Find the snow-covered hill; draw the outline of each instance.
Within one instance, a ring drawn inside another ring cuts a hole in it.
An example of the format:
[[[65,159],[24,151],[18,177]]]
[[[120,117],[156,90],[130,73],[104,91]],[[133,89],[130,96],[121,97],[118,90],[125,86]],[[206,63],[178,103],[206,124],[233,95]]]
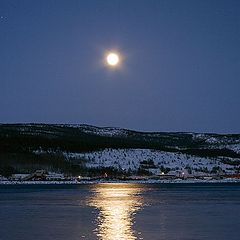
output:
[[[52,168],[59,168],[57,162],[59,156],[63,156],[61,160],[67,162],[67,166],[62,163],[62,168],[71,169],[68,164],[82,164],[89,168],[111,167],[123,171],[130,171],[135,172],[144,170],[154,174],[158,174],[163,171],[176,174],[185,172],[189,174],[195,174],[236,173],[240,171],[240,134],[221,134],[199,133],[169,132],[141,132],[125,129],[109,127],[99,127],[82,124],[72,125],[74,124],[0,124],[0,159],[0,163],[4,166],[13,166],[28,165],[32,166],[37,162],[38,166],[44,167],[46,164]]]

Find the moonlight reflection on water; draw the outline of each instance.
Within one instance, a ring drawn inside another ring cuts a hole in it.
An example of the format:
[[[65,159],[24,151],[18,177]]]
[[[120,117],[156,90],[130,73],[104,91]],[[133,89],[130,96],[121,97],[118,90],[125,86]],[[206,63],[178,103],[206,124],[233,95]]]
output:
[[[99,184],[92,187],[93,196],[89,200],[88,204],[98,209],[99,213],[97,220],[97,224],[96,233],[99,239],[104,240],[117,240],[124,239],[133,240],[137,239],[135,232],[132,227],[134,222],[134,216],[139,209],[143,206],[143,202],[140,194],[143,189],[138,187],[134,184],[128,184],[128,187],[126,188],[125,184]]]

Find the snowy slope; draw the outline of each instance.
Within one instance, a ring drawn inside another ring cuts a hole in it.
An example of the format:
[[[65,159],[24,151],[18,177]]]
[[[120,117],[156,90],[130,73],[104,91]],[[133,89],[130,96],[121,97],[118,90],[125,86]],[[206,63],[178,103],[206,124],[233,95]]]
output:
[[[196,175],[207,170],[207,171],[211,172],[214,167],[219,167],[227,173],[235,173],[236,169],[232,166],[221,162],[222,158],[206,158],[191,156],[186,154],[166,152],[154,150],[144,149],[103,149],[105,150],[85,153],[65,153],[65,155],[68,159],[73,158],[77,159],[80,158],[85,159],[86,165],[88,167],[110,167],[112,166],[117,169],[130,170],[137,170],[141,166],[141,162],[146,161],[153,160],[155,167],[148,170],[155,174],[160,174],[160,167],[169,168],[173,172],[182,171],[189,168],[193,171],[191,172]]]

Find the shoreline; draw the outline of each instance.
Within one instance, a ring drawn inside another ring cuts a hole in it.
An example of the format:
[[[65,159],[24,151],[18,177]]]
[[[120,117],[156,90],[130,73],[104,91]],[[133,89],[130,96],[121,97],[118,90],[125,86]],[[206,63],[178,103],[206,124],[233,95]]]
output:
[[[132,183],[139,184],[190,184],[196,184],[200,183],[213,184],[218,183],[216,184],[227,183],[240,183],[240,179],[228,178],[229,179],[213,180],[204,180],[200,179],[190,180],[183,180],[179,179],[171,180],[121,180],[104,180],[74,181],[0,181],[0,186],[5,185],[83,185],[91,184],[112,183],[129,183],[134,184]]]

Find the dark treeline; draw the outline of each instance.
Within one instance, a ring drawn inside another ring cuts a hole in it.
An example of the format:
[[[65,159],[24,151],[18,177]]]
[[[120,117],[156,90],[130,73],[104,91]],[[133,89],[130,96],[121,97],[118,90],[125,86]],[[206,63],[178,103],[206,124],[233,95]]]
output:
[[[174,152],[181,152],[194,155],[208,157],[224,156],[229,157],[238,158],[240,155],[229,149],[221,149],[207,148],[205,141],[200,139],[194,140],[190,134],[182,133],[144,133],[131,131],[127,130],[127,135],[121,136],[115,136],[111,137],[98,135],[93,132],[86,133],[81,128],[67,127],[69,126],[49,125],[48,124],[42,125],[37,124],[29,125],[20,124],[14,125],[2,124],[0,127],[0,153],[31,153],[35,150],[51,151],[81,152],[92,151],[107,148],[140,148],[153,149]],[[240,139],[240,135],[228,135],[232,138]]]

